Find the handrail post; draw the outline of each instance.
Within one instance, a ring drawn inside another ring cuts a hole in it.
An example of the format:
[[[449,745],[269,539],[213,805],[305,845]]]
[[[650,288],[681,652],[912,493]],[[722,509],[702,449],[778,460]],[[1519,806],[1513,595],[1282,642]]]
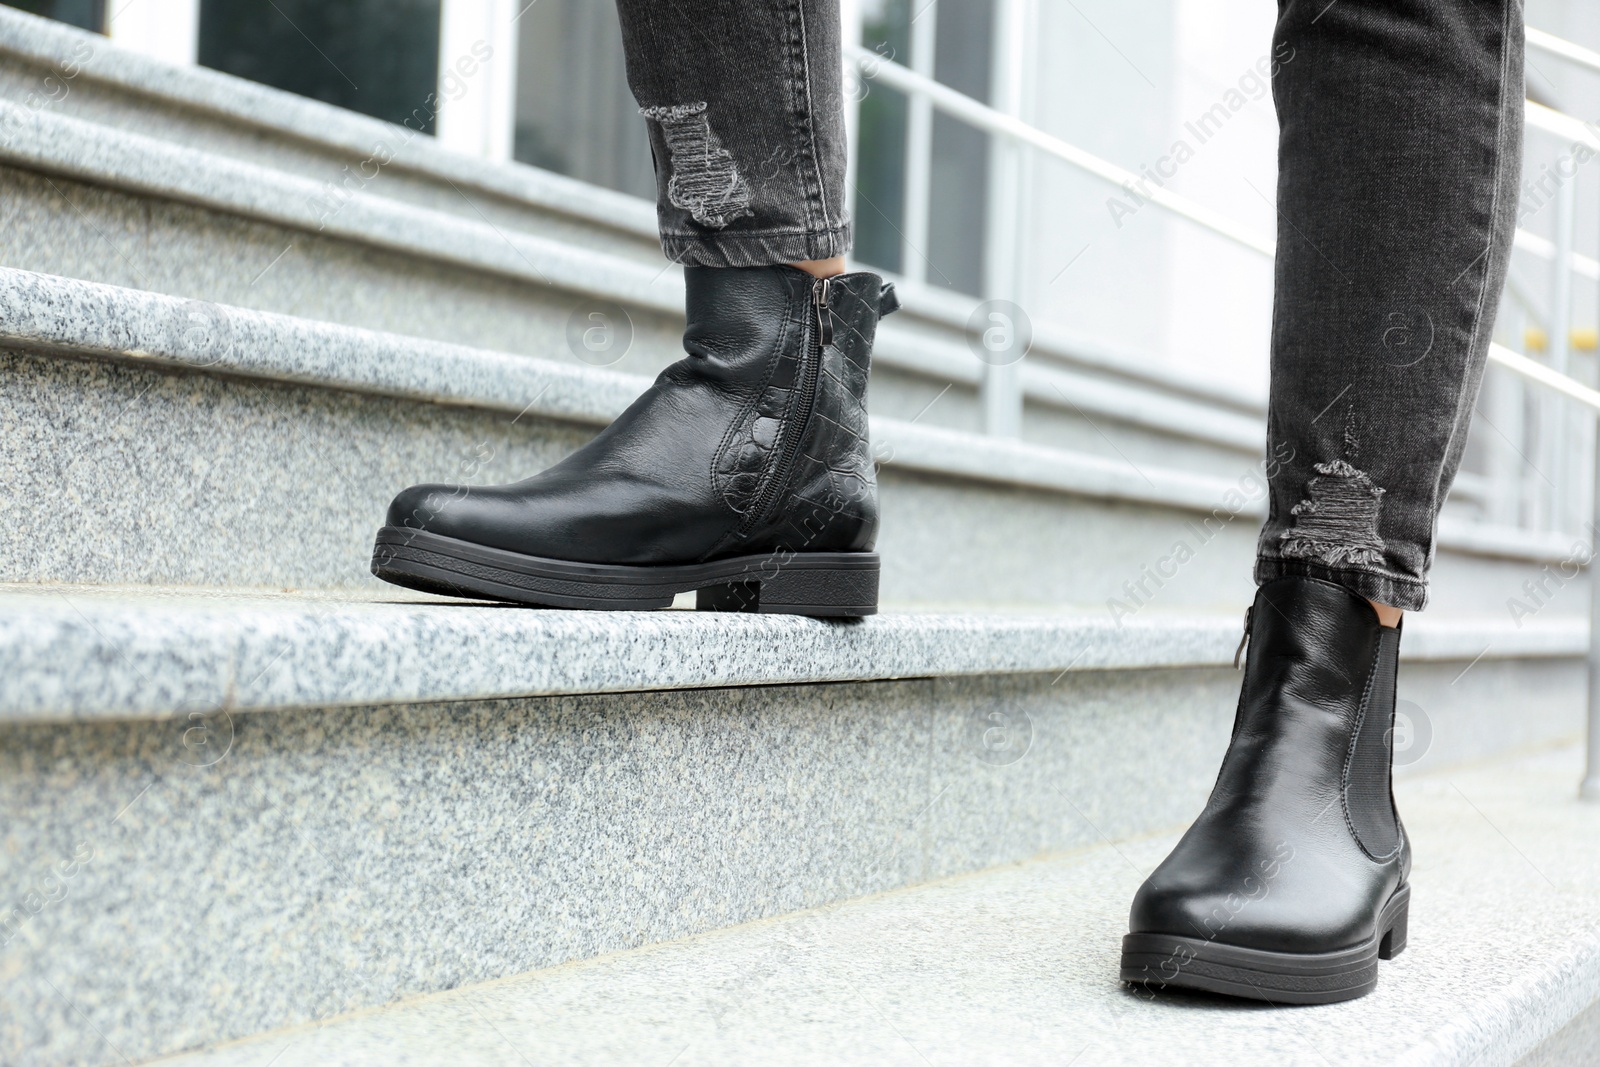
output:
[[[1023,236],[1022,200],[1026,171],[1022,145],[1013,138],[989,131],[989,191],[986,222],[985,286],[989,295],[1020,303],[1024,296],[1020,287],[1020,243]],[[998,113],[1020,120],[1026,111],[1026,63],[1003,63],[1001,56],[1022,54],[1027,47],[1031,0],[999,0],[996,6],[997,37],[990,89],[991,104]],[[1021,438],[1024,400],[1021,359],[1027,353],[1023,351],[982,367],[981,394],[984,431],[991,436]],[[1031,326],[1015,322],[1012,331],[1023,330],[1031,340]]]
[[[1019,363],[1001,365],[993,364],[984,366],[981,388],[984,432],[995,437],[1021,438],[1022,394],[1021,367]]]
[[[1562,182],[1557,191],[1556,204],[1551,310],[1548,337],[1548,363],[1557,374],[1570,375],[1570,338],[1572,323],[1573,289],[1572,281],[1576,210],[1576,177]],[[1577,490],[1573,450],[1576,422],[1569,414],[1567,403],[1559,397],[1545,396],[1541,402],[1544,425],[1543,453],[1554,487],[1548,492],[1550,505],[1546,512],[1549,529],[1566,532],[1580,525],[1579,513],[1572,498]]]
[[[1587,660],[1586,772],[1579,789],[1580,799],[1600,803],[1600,417],[1585,420],[1594,425],[1594,464],[1592,474],[1591,520],[1587,533],[1590,549],[1588,580],[1590,584],[1589,644]],[[1570,275],[1571,261],[1567,265],[1567,299],[1570,307]],[[1571,239],[1569,235],[1568,242],[1569,255]]]
[[[933,102],[925,91],[907,91],[907,124],[903,204],[901,270],[905,277],[915,282],[925,282],[929,279],[931,187],[931,169],[935,110]],[[934,79],[937,38],[937,3],[926,3],[912,21],[909,59],[912,72],[929,81]]]
[[[1600,483],[1600,425],[1597,426],[1595,455],[1596,490],[1594,494],[1594,518],[1588,532],[1591,548],[1588,570],[1590,589],[1589,644],[1587,659],[1587,759],[1585,776],[1580,786],[1579,795],[1583,800],[1600,802],[1600,543]]]

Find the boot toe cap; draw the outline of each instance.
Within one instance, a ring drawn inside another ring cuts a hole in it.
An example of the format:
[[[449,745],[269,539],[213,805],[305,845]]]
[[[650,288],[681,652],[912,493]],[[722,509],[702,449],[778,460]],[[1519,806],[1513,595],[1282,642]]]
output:
[[[1378,902],[1383,899],[1379,882],[1363,885],[1334,878],[1308,879],[1244,876],[1220,885],[1201,880],[1166,882],[1146,881],[1135,895],[1129,917],[1129,933],[1184,937],[1273,952],[1304,953],[1332,952],[1356,946],[1371,938]]]
[[[1129,930],[1133,933],[1163,934],[1203,938],[1207,936],[1206,919],[1213,910],[1213,894],[1193,887],[1159,886],[1147,880],[1136,893],[1130,909]]]
[[[452,524],[452,505],[459,511],[459,505],[465,496],[464,487],[430,483],[411,486],[397,495],[388,507],[385,525],[450,535]]]

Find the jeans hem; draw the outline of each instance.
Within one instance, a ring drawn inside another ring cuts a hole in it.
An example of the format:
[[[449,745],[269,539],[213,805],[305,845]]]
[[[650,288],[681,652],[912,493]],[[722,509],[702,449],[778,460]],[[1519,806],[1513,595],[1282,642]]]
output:
[[[663,251],[671,261],[685,265],[712,267],[762,267],[843,256],[851,249],[852,227],[847,223],[841,226],[820,231],[776,232],[761,233],[663,234],[661,240]]]
[[[1331,566],[1305,560],[1258,557],[1255,567],[1255,580],[1258,586],[1283,577],[1309,577],[1331,582],[1365,598],[1408,611],[1420,611],[1426,607],[1428,596],[1426,581],[1400,577],[1369,568]]]

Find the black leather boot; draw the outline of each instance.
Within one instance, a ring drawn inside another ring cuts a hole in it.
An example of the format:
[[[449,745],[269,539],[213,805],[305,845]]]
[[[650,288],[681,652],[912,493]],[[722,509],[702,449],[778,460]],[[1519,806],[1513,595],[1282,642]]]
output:
[[[635,609],[668,607],[677,593],[696,590],[698,608],[834,616],[862,616],[876,612],[879,562],[873,551],[878,519],[874,461],[868,446],[865,401],[873,338],[879,317],[899,307],[892,288],[865,271],[819,280],[794,267],[757,268],[686,268],[688,356],[664,370],[646,392],[590,443],[538,476],[504,486],[418,485],[397,496],[378,535],[371,571],[389,582],[430,592],[568,608]]]
[[[1330,582],[1291,576],[1261,586],[1246,622],[1248,656],[1232,739],[1208,805],[1168,858],[1147,879],[1135,896],[1122,952],[1121,978],[1131,983],[1202,990],[1284,1004],[1325,1003],[1359,997],[1376,987],[1378,961],[1398,954],[1406,944],[1410,851],[1391,793],[1392,736],[1399,629],[1383,627],[1366,600]]]

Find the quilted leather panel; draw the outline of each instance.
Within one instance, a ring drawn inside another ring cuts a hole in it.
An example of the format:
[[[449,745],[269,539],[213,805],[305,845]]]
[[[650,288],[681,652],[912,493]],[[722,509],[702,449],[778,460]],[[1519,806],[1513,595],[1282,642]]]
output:
[[[835,342],[823,350],[816,397],[793,468],[779,495],[784,502],[750,534],[749,543],[759,548],[784,548],[795,551],[863,551],[871,549],[877,532],[878,514],[875,467],[868,438],[866,398],[871,350],[878,320],[881,283],[874,275],[856,274],[834,279],[830,300]]]

